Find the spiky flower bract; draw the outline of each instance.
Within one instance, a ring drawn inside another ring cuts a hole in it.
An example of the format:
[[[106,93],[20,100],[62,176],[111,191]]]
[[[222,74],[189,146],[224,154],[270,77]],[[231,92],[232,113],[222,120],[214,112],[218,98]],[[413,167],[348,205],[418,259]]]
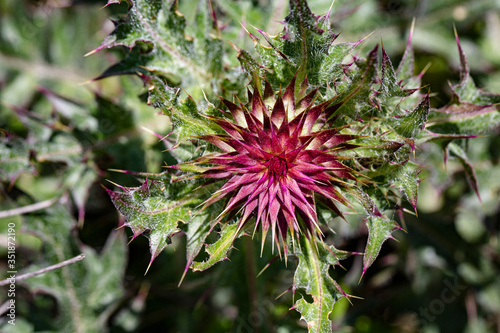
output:
[[[246,223],[255,218],[254,234],[259,227],[262,231],[262,245],[270,229],[273,242],[279,243],[287,254],[287,238],[289,234],[292,242],[302,233],[309,237],[321,234],[316,208],[316,202],[320,202],[338,215],[342,216],[337,203],[348,205],[341,189],[348,189],[351,184],[347,180],[356,181],[353,170],[341,162],[345,158],[338,153],[355,146],[345,143],[356,137],[349,134],[341,134],[341,128],[328,128],[327,123],[334,115],[334,109],[330,107],[331,100],[314,106],[315,89],[306,95],[304,88],[296,95],[294,78],[282,94],[281,90],[276,97],[266,80],[263,97],[256,84],[249,96],[250,106],[245,106],[241,101],[238,105],[226,100],[222,100],[233,119],[207,116],[212,121],[219,125],[225,134],[200,135],[199,139],[217,146],[222,151],[209,154],[174,167],[183,170],[193,170],[193,164],[200,173],[191,177],[197,177],[225,181],[223,185],[204,203],[204,208],[222,199],[228,201],[217,220],[230,219],[239,214],[238,228],[242,228]]]

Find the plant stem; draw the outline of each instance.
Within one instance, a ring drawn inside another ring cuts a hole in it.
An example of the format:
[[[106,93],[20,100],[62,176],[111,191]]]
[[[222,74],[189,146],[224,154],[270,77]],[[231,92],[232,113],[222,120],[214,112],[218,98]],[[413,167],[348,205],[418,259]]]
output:
[[[59,197],[55,197],[44,201],[33,204],[20,207],[18,207],[8,210],[0,212],[0,218],[4,218],[13,216],[20,215],[44,209],[49,207],[55,203],[60,199]]]

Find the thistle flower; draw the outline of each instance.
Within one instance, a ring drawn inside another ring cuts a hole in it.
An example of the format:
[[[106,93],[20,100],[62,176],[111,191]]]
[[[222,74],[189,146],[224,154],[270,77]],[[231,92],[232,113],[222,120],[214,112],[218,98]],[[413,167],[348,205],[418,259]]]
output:
[[[342,163],[343,157],[336,153],[354,147],[345,142],[354,139],[354,135],[338,133],[342,128],[328,128],[327,122],[335,110],[330,101],[313,106],[316,89],[295,103],[295,77],[282,94],[278,93],[277,97],[273,98],[274,94],[267,80],[262,98],[257,88],[249,94],[250,106],[238,105],[226,100],[222,101],[230,111],[233,121],[218,117],[206,116],[224,130],[225,134],[204,135],[198,138],[219,147],[222,152],[212,153],[173,167],[183,170],[192,170],[195,164],[199,173],[196,177],[227,181],[204,203],[204,209],[220,199],[227,199],[226,207],[219,216],[218,221],[225,217],[229,219],[240,213],[239,226],[240,230],[252,217],[255,217],[255,232],[259,227],[262,231],[262,246],[270,228],[273,242],[281,245],[287,255],[287,236],[289,231],[292,242],[302,232],[308,237],[321,234],[316,208],[317,200],[341,217],[342,215],[336,204],[349,205],[339,189],[349,187],[347,180],[355,180],[354,171]],[[265,102],[275,99],[274,105],[268,109]],[[304,95],[305,89],[301,89],[300,94]]]

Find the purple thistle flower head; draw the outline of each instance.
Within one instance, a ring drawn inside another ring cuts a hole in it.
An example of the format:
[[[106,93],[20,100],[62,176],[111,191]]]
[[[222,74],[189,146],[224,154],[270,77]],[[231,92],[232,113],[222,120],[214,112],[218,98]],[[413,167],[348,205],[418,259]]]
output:
[[[255,224],[254,234],[259,227],[262,232],[262,245],[270,229],[274,243],[281,244],[287,255],[287,235],[293,241],[302,232],[308,237],[321,234],[316,208],[317,200],[341,217],[341,212],[337,207],[338,203],[349,205],[340,190],[351,186],[346,180],[355,180],[354,171],[342,163],[343,158],[338,152],[355,147],[345,143],[357,137],[349,134],[339,134],[341,128],[328,128],[327,123],[335,112],[335,107],[330,107],[332,100],[313,106],[316,90],[295,101],[295,77],[283,93],[279,92],[275,98],[270,85],[266,82],[263,98],[256,87],[250,95],[250,106],[238,105],[226,100],[222,101],[230,111],[233,121],[217,117],[207,116],[224,130],[225,134],[207,135],[198,138],[219,147],[221,152],[209,154],[173,167],[178,169],[193,170],[192,166],[201,167],[203,171],[195,177],[226,181],[204,204],[205,208],[222,199],[226,200],[225,208],[219,216],[219,221],[225,217],[230,218],[239,215],[239,229],[254,218]]]

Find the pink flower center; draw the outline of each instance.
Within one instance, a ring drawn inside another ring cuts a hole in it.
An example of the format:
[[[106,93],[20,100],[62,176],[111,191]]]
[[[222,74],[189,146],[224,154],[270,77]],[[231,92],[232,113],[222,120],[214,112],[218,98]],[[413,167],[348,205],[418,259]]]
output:
[[[276,178],[274,179],[278,179],[283,176],[286,175],[287,168],[287,164],[286,160],[280,157],[276,156],[274,156],[269,162],[268,169],[270,173],[271,174]]]

